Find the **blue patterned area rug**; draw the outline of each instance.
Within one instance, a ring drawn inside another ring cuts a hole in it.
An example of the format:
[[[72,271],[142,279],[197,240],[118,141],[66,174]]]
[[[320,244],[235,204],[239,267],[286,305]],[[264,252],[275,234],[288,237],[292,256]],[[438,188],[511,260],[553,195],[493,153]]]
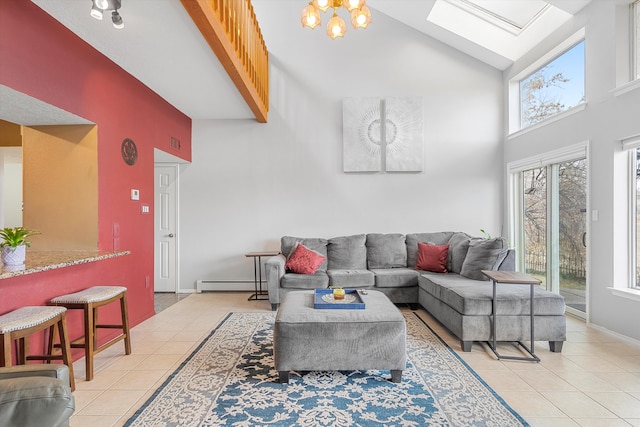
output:
[[[231,313],[225,319],[127,422],[125,426],[157,427],[162,426],[297,426],[314,427],[341,426],[492,426],[501,427],[529,426],[526,422],[480,379],[474,371],[413,312],[404,312],[407,323],[407,369],[403,372],[402,383],[391,383],[389,371],[315,371],[303,374],[291,373],[289,384],[278,384],[273,358],[272,335],[275,313]]]

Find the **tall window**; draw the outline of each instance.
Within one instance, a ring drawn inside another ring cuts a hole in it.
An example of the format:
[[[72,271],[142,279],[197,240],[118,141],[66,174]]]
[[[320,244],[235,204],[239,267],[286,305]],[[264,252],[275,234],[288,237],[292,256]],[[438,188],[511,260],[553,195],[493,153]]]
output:
[[[634,235],[635,239],[634,246],[634,251],[635,255],[633,258],[634,272],[631,285],[636,288],[640,288],[640,206],[640,148],[636,148],[631,152],[632,162],[632,192],[634,195],[631,205],[633,210],[632,214],[633,222],[635,229]]]
[[[584,39],[520,81],[520,128],[522,129],[537,123],[545,119],[585,102],[585,58]]]
[[[640,290],[640,135],[636,135],[622,140],[622,145],[623,149],[628,155],[629,160],[627,172],[628,188],[628,211],[629,215],[628,228],[629,243],[628,252],[629,256],[628,260],[629,270],[629,287]]]
[[[632,31],[633,61],[632,60],[633,68],[633,79],[640,79],[640,0],[636,0],[631,4],[632,14]]]

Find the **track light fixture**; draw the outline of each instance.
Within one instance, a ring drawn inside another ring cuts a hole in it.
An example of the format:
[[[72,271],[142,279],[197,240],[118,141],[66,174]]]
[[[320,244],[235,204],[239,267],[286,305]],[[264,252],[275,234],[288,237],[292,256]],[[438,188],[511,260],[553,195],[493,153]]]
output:
[[[122,18],[116,9],[112,13],[112,21],[113,25],[116,29],[120,29],[124,28],[124,24]]]
[[[94,4],[93,3],[92,8],[90,14],[92,17],[98,20],[102,20],[103,18],[103,13],[101,9],[97,8],[98,7]]]
[[[121,0],[92,0],[92,7],[90,13],[92,17],[98,20],[102,20],[104,12],[108,11],[112,11],[112,21],[114,28],[119,29],[124,28],[124,24],[121,16],[118,11],[121,7]]]

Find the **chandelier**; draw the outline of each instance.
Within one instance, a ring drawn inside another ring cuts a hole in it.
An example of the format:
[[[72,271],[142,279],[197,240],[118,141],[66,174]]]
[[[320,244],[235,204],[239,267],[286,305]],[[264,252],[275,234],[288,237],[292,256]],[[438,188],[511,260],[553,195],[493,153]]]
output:
[[[366,28],[371,21],[371,14],[366,4],[366,0],[312,0],[303,10],[301,16],[301,20],[303,27],[308,27],[312,29],[321,23],[319,11],[326,12],[328,8],[333,8],[333,15],[327,25],[327,35],[333,39],[344,36],[346,29],[345,21],[337,14],[337,10],[341,7],[347,8],[351,15],[351,22],[354,28]]]

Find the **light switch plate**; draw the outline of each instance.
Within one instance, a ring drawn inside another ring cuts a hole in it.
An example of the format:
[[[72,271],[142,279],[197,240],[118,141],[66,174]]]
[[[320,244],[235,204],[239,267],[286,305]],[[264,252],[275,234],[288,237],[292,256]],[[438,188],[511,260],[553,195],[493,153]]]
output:
[[[140,197],[140,193],[138,189],[131,189],[131,200],[139,200]]]
[[[150,209],[149,205],[143,204],[141,206],[141,213],[144,214],[148,214],[150,213]]]

